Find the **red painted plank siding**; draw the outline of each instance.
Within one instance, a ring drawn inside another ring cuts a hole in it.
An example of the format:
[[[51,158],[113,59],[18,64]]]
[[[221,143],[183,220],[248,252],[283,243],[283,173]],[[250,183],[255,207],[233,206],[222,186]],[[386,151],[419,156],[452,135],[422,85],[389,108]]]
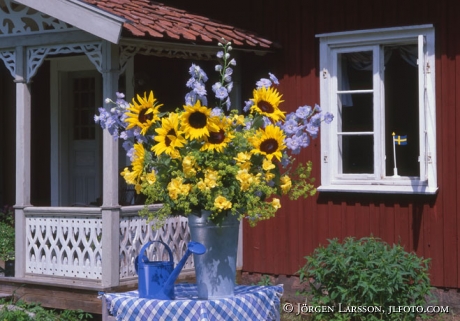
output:
[[[436,31],[436,47],[437,169],[439,192],[436,196],[323,193],[304,201],[284,202],[280,214],[275,219],[262,223],[254,229],[244,225],[244,255],[243,270],[251,272],[281,274],[294,274],[304,262],[303,257],[310,254],[320,244],[327,245],[327,239],[351,236],[357,237],[375,235],[390,243],[399,242],[409,251],[414,251],[421,256],[431,258],[431,280],[433,286],[460,288],[460,199],[459,195],[460,167],[460,124],[460,63],[460,18],[460,0],[295,0],[235,0],[224,10],[219,10],[217,2],[199,10],[210,16],[226,21],[230,17],[233,24],[252,30],[282,45],[282,50],[268,58],[271,63],[268,71],[274,72],[280,79],[280,86],[285,102],[283,107],[291,111],[301,105],[319,103],[319,56],[318,39],[313,36],[320,33],[424,24],[434,24]],[[314,160],[314,175],[320,184],[320,148],[318,139],[298,158],[302,160]],[[253,13],[241,16],[240,12]]]
[[[256,25],[250,27],[281,43],[284,48],[276,68],[285,71],[280,80],[286,106],[291,110],[304,103],[313,104],[319,100],[318,59],[318,43],[313,34],[328,32],[432,23],[436,29],[436,55],[438,179],[439,193],[436,197],[420,196],[333,194],[321,194],[302,202],[284,202],[281,215],[273,220],[254,229],[245,226],[245,233],[244,270],[261,273],[292,274],[304,263],[302,257],[309,254],[320,244],[326,244],[328,238],[358,237],[374,235],[390,243],[401,243],[408,251],[415,251],[418,255],[431,258],[431,278],[433,286],[460,288],[460,228],[458,187],[460,163],[460,114],[458,111],[460,99],[460,56],[460,23],[457,16],[459,5],[456,1],[377,0],[373,1],[354,0],[350,1],[291,1],[275,14],[265,13],[263,25],[270,21],[270,28],[258,29]],[[279,250],[262,246],[257,251],[279,253],[279,260],[273,260],[268,264],[256,257],[251,249],[260,230],[272,233],[272,237],[279,240]],[[319,142],[317,141],[301,157],[314,160],[314,176],[320,178]],[[263,1],[265,7],[273,3],[279,5],[280,1]]]

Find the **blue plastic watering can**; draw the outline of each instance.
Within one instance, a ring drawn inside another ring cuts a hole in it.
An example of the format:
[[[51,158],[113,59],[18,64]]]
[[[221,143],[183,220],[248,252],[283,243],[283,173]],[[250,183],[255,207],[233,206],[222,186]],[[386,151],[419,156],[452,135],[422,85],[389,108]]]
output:
[[[168,245],[161,241],[150,241],[143,246],[140,253],[136,258],[135,263],[135,268],[138,275],[138,290],[140,298],[158,299],[165,300],[172,300],[175,298],[174,291],[174,284],[179,274],[188,258],[192,253],[199,255],[206,253],[206,249],[203,244],[196,242],[188,242],[187,250],[183,257],[174,269],[173,255],[171,250]],[[163,243],[169,255],[169,261],[149,261],[147,257],[144,254],[147,249],[153,242]]]

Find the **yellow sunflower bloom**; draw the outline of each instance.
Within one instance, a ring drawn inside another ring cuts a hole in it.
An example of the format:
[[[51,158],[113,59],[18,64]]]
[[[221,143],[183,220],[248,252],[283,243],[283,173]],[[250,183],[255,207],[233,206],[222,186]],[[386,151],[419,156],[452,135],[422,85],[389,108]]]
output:
[[[205,142],[201,149],[202,152],[208,150],[212,151],[215,150],[220,153],[221,153],[228,144],[235,136],[228,129],[230,124],[224,120],[215,121],[219,129],[218,131],[210,131],[209,136],[205,138]]]
[[[153,91],[151,91],[148,98],[144,92],[144,97],[137,95],[138,103],[133,97],[132,103],[128,109],[129,112],[125,112],[128,117],[124,120],[129,125],[125,128],[129,130],[137,125],[141,129],[141,134],[145,135],[147,131],[153,123],[160,119],[158,115],[159,113],[159,108],[164,104],[156,104],[156,99],[154,96]]]
[[[282,152],[286,147],[284,143],[284,139],[285,137],[282,131],[279,127],[273,125],[269,125],[264,129],[259,129],[257,136],[251,139],[254,149],[250,152],[257,154],[261,154],[265,155],[268,160],[272,160],[273,157],[276,157],[280,161],[282,157]]]
[[[154,139],[157,143],[152,147],[152,152],[153,150],[158,157],[161,153],[165,153],[170,156],[175,156],[172,158],[177,158],[176,155],[178,151],[177,148],[183,147],[186,142],[185,138],[183,136],[183,132],[179,130],[179,117],[177,113],[171,113],[168,118],[162,118],[162,124],[160,128],[155,129],[158,135],[155,136]]]
[[[250,110],[251,112],[255,112],[268,117],[275,122],[285,119],[285,112],[281,111],[278,106],[282,102],[281,97],[282,97],[276,89],[272,87],[268,88],[264,87],[254,90],[253,93],[254,98],[251,99],[254,103]]]
[[[226,199],[226,198],[222,196],[217,196],[214,202],[214,206],[219,209],[223,210],[225,209],[229,209],[232,207],[232,203]]]
[[[199,139],[205,136],[209,137],[211,131],[219,132],[220,128],[217,124],[218,118],[217,116],[211,117],[211,110],[205,106],[201,106],[201,102],[198,100],[194,106],[184,106],[185,110],[180,119],[181,123],[181,128],[185,133],[185,137],[188,139]]]

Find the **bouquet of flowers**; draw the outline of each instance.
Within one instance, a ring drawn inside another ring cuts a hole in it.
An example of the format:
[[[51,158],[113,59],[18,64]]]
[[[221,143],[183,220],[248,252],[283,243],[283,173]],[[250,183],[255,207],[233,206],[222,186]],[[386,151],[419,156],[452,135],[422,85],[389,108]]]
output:
[[[213,220],[218,221],[221,213],[230,211],[234,215],[247,219],[252,226],[259,221],[271,218],[281,206],[280,196],[286,194],[292,199],[312,195],[316,192],[310,176],[312,167],[311,161],[294,167],[293,155],[309,145],[311,139],[316,138],[321,122],[331,123],[333,116],[322,112],[319,106],[303,106],[288,115],[278,107],[284,101],[276,88],[278,81],[273,74],[258,81],[252,97],[245,105],[241,113],[231,107],[229,95],[232,89],[232,66],[237,64],[230,54],[232,47],[230,42],[223,44],[217,54],[220,63],[215,67],[221,78],[212,87],[218,105],[214,108],[209,107],[205,84],[208,79],[207,74],[198,66],[193,63],[189,70],[191,77],[186,85],[191,91],[186,95],[184,107],[173,112],[162,113],[160,109],[162,105],[152,92],[139,95],[129,103],[124,100],[124,95],[119,93],[115,102],[109,99],[105,101],[115,106],[109,110],[99,108],[100,114],[95,116],[95,121],[108,130],[113,137],[124,139],[123,145],[131,161],[131,166],[124,169],[121,174],[128,184],[134,185],[136,192],[147,196],[147,204],[162,202],[162,208],[152,215],[162,223],[167,216],[178,214],[186,216],[201,209],[211,211]]]

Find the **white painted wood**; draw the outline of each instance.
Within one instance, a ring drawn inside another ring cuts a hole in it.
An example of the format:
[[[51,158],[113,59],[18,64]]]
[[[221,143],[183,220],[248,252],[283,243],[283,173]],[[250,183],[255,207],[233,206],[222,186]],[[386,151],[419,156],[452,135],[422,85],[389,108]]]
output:
[[[122,18],[99,9],[97,7],[88,5],[81,1],[67,0],[42,0],[38,1],[34,0],[17,0],[17,2],[65,22],[80,29],[88,32],[113,43],[118,43],[122,28],[125,19]]]
[[[50,33],[39,33],[22,35],[0,35],[1,42],[0,43],[0,48],[5,49],[14,48],[18,46],[48,46],[81,43],[87,43],[100,42],[100,38],[81,30],[61,30]]]
[[[110,134],[106,129],[103,133],[103,207],[111,207],[118,206],[118,189],[120,173],[118,162],[118,143]],[[116,93],[118,89],[118,79],[120,74],[119,65],[119,51],[117,46],[113,45],[108,42],[104,42],[102,47],[103,57],[102,61],[103,65],[102,71],[103,81],[103,95],[104,99],[108,97],[116,97]],[[102,106],[106,106],[105,102],[101,101]]]
[[[168,219],[163,227],[159,230],[152,230],[153,221],[149,223],[145,217],[138,217],[139,206],[122,207],[122,216],[120,220],[120,279],[137,278],[134,265],[135,260],[139,253],[143,245],[150,241],[159,240],[163,241],[172,249],[175,265],[181,260],[187,249],[187,245],[190,240],[190,235],[187,218],[178,216]],[[163,245],[153,243],[145,253],[150,261],[165,261],[170,259]],[[190,256],[184,266],[182,273],[189,274],[194,272],[193,256]]]
[[[320,84],[321,106],[324,111],[330,111],[337,117],[331,125],[322,126],[321,143],[322,155],[321,184],[318,191],[343,191],[389,193],[397,192],[402,193],[432,194],[437,192],[436,165],[436,156],[432,151],[436,149],[435,105],[434,70],[434,29],[432,25],[390,28],[334,33],[317,35],[320,39]],[[418,177],[391,177],[389,173],[385,173],[385,132],[384,69],[383,46],[391,44],[399,45],[408,44],[419,44],[419,74],[419,119],[413,119],[419,122],[420,134],[420,156],[422,168]],[[340,72],[339,53],[372,50],[374,59],[373,72],[374,136],[374,174],[343,174],[341,168],[342,163],[338,136],[344,134],[339,132],[340,124],[340,116],[337,81]],[[426,41],[425,46],[420,42]],[[425,71],[429,65],[429,72]]]
[[[36,32],[52,32],[56,30],[71,29],[75,28],[67,24],[63,21],[60,21],[51,16],[32,10],[26,6],[20,6],[16,3],[10,0],[0,0],[0,15],[2,22],[0,25],[0,36],[11,34],[23,34],[21,35],[30,34]]]
[[[16,103],[16,178],[15,231],[15,258],[19,261],[15,265],[15,276],[22,277],[25,273],[25,248],[24,244],[25,236],[24,214],[22,209],[26,206],[30,205],[30,186],[31,178],[30,174],[31,152],[31,96],[29,84],[26,81],[26,59],[24,47],[17,47],[15,54],[16,59],[15,61]]]
[[[119,246],[120,242],[119,223],[120,212],[118,202],[119,171],[118,160],[118,143],[106,129],[103,133],[103,202],[102,206],[103,210],[103,226],[104,230],[103,239],[103,250],[105,259],[102,261],[104,273],[101,283],[105,286],[118,286],[120,279],[120,265],[112,262],[119,262]],[[102,45],[102,59],[103,97],[114,97],[118,89],[118,81],[120,73],[119,66],[119,48],[105,40]]]
[[[134,261],[143,245],[152,240],[163,240],[172,249],[175,265],[185,253],[187,244],[190,240],[187,217],[175,217],[168,219],[163,227],[156,231],[152,230],[152,223],[148,223],[145,217],[139,217],[138,212],[143,206],[131,206],[110,210],[97,207],[31,207],[18,210],[24,213],[25,220],[23,224],[25,233],[24,244],[24,263],[27,276],[64,277],[70,283],[77,279],[84,279],[90,282],[95,282],[105,287],[115,286],[121,281],[137,280],[137,275],[134,268]],[[162,246],[151,246],[147,252],[149,260],[166,260],[165,256],[166,252]],[[191,256],[185,265],[182,274],[194,273],[193,257]],[[114,275],[108,266],[117,266],[119,273]],[[109,235],[119,235],[119,242],[110,239]],[[110,256],[107,246],[116,252],[116,256]],[[151,206],[151,210],[155,212],[161,205]]]

